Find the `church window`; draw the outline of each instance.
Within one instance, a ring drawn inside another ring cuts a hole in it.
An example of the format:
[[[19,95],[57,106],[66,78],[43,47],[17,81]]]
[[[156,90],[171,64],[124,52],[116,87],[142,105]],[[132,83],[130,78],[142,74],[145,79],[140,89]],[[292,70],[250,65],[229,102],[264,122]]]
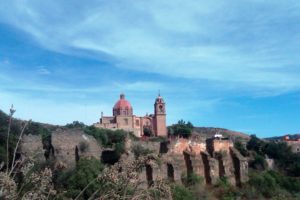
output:
[[[139,126],[140,125],[139,120],[136,120],[136,126]]]
[[[160,112],[163,112],[163,106],[161,104],[159,107]]]
[[[124,119],[125,126],[126,125],[128,125],[128,119]]]

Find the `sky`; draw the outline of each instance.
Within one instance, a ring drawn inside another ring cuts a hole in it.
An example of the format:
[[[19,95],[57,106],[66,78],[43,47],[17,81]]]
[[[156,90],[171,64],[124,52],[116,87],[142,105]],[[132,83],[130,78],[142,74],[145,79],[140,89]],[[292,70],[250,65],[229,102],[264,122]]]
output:
[[[159,91],[166,102],[168,126],[182,119],[192,122],[195,126],[220,127],[265,137],[300,132],[300,0],[225,0],[196,0],[91,0],[87,1],[71,0],[58,1],[48,0],[0,0],[0,108],[7,113],[11,104],[17,109],[15,116],[23,119],[62,125],[77,120],[89,124],[97,122],[102,111],[106,115],[111,115],[113,105],[119,98],[119,94],[123,92],[132,105],[135,115],[143,116],[147,113],[153,113],[153,105]]]

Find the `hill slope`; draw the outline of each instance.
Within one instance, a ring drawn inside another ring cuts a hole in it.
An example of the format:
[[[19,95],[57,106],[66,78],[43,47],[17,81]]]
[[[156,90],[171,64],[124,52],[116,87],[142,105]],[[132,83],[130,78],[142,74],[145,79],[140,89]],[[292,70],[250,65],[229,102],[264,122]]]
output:
[[[238,138],[245,140],[249,140],[250,138],[250,136],[244,133],[230,130],[221,128],[207,127],[194,127],[193,132],[193,134],[197,134],[201,135],[201,137],[205,138],[209,138],[214,136],[216,133],[221,134],[225,137],[228,137],[234,140]]]

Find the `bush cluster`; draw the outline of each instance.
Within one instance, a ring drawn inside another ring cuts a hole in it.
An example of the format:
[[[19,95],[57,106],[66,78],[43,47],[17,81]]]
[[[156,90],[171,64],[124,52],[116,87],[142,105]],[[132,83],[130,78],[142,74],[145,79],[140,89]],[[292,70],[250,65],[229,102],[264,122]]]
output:
[[[284,194],[287,196],[295,196],[300,190],[300,180],[293,178],[285,176],[277,172],[273,171],[266,171],[262,173],[257,172],[253,172],[249,174],[249,185],[253,187],[259,193],[257,194],[261,194],[265,197],[269,198]]]
[[[88,185],[90,186],[84,191],[84,192],[82,196],[83,199],[87,199],[97,190],[101,187],[100,183],[96,180],[97,176],[101,173],[104,167],[103,166],[100,161],[94,158],[86,159],[88,158],[81,158],[77,163],[75,169],[68,171],[61,171],[56,175],[55,184],[61,188],[66,188],[67,190],[67,196],[74,198]]]
[[[146,156],[153,153],[154,151],[151,150],[146,148],[139,144],[137,144],[133,146],[132,149],[132,150],[134,154],[136,159],[137,159],[142,156]]]
[[[87,126],[82,122],[76,121],[72,121],[74,122],[65,125],[65,127],[70,128],[84,128]]]
[[[114,153],[113,157],[116,157],[117,160],[124,152],[125,150],[125,138],[127,133],[123,130],[115,130],[115,131],[107,129],[100,129],[93,126],[87,126],[84,130],[86,134],[93,136],[103,147],[112,148],[114,148]]]
[[[182,137],[187,138],[192,134],[192,131],[194,127],[192,123],[190,122],[186,122],[183,120],[179,120],[177,124],[173,124],[172,126],[168,127],[168,135],[173,136],[178,136]]]
[[[249,141],[247,145],[247,149],[250,150],[254,151],[257,155],[261,155],[256,157],[257,158],[255,159],[261,163],[262,158],[266,155],[271,158],[274,159],[276,164],[282,172],[290,176],[299,177],[300,175],[300,154],[297,154],[292,152],[290,147],[284,142],[266,142],[262,140],[261,140],[254,135],[251,135],[251,139]]]

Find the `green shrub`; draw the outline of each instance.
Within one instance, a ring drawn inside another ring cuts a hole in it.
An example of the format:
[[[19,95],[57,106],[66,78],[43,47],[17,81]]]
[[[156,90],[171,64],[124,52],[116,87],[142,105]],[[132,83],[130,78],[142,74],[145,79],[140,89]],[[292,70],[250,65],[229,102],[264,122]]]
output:
[[[234,147],[244,156],[248,156],[248,152],[244,145],[243,145],[241,141],[237,141],[234,143]]]
[[[150,129],[152,128],[144,127],[143,130],[144,135],[150,137],[154,136],[153,131]]]
[[[191,173],[187,175],[186,173],[183,173],[181,176],[182,181],[185,185],[186,186],[188,187],[193,186],[198,184],[202,184],[204,180],[204,178],[194,173]]]
[[[280,172],[272,171],[268,171],[269,174],[275,179],[277,184],[282,188],[292,193],[296,193],[300,191],[300,180],[296,178],[290,177],[285,176],[279,173]]]
[[[65,127],[70,128],[84,128],[87,126],[82,122],[76,121],[72,121],[74,122],[65,125]]]
[[[290,147],[284,142],[266,142],[259,139],[254,135],[252,135],[251,138],[247,144],[247,149],[253,151],[262,156],[266,154],[271,158],[273,158],[275,161],[276,166],[283,172],[289,176],[298,177],[300,176],[300,154],[297,154],[292,152]],[[260,157],[259,160],[261,160]]]
[[[249,166],[254,169],[261,170],[265,170],[267,167],[267,163],[263,156],[259,155],[260,154],[256,154],[254,158],[255,159],[249,162]]]
[[[153,151],[149,149],[145,148],[141,145],[139,144],[137,144],[133,146],[132,149],[133,152],[135,156],[135,158],[139,158],[141,156],[145,156],[149,154],[153,153]]]
[[[123,130],[115,130],[115,131],[107,129],[103,129],[97,128],[93,126],[89,126],[84,129],[86,134],[91,135],[103,146],[106,147],[112,147],[114,144],[119,143],[124,143],[126,134],[128,134]]]
[[[215,186],[216,187],[217,195],[221,200],[233,200],[237,199],[237,197],[241,195],[238,191],[237,188],[232,185],[231,184],[228,179],[227,177],[220,177],[217,182]]]
[[[187,188],[183,186],[179,185],[174,185],[171,187],[172,195],[174,200],[196,200],[196,197],[193,195],[192,191],[191,191]]]
[[[158,137],[151,137],[150,136],[149,141],[154,142],[164,142],[168,140],[166,137],[160,136],[156,136]]]
[[[89,183],[90,185],[85,191],[82,196],[85,200],[86,199],[92,195],[95,191],[101,187],[100,183],[97,182],[96,179],[103,169],[103,164],[102,166],[101,162],[94,158],[89,159],[83,158],[81,158],[77,163],[76,168],[73,172],[73,173],[70,177],[67,182],[68,182],[67,189],[68,187],[68,196],[75,198]]]
[[[249,174],[249,184],[254,187],[255,187],[257,191],[264,195],[264,196],[269,198],[273,196],[274,195],[274,191],[275,191],[280,188],[279,187],[276,182],[276,179],[267,172],[259,173],[253,173],[253,172]]]
[[[216,185],[216,187],[227,188],[231,187],[230,182],[229,184],[228,178],[224,176],[225,177],[220,177],[217,182]]]
[[[171,125],[173,126],[168,127],[168,134],[171,135],[178,136],[186,138],[188,138],[191,134],[194,127],[191,122],[187,122],[187,124],[185,121],[181,120],[179,120],[177,124]]]
[[[277,199],[289,199],[294,196],[296,197],[298,192],[300,191],[300,180],[296,178],[284,176],[278,172],[274,171],[267,171],[262,173],[258,172],[253,172],[249,174],[249,186],[255,189],[258,194],[262,194],[264,196],[268,198]]]
[[[251,137],[247,144],[247,148],[248,150],[252,150],[261,155],[265,154],[262,152],[263,148],[264,144],[265,145],[263,141],[256,137],[256,135],[252,135],[249,137]]]

